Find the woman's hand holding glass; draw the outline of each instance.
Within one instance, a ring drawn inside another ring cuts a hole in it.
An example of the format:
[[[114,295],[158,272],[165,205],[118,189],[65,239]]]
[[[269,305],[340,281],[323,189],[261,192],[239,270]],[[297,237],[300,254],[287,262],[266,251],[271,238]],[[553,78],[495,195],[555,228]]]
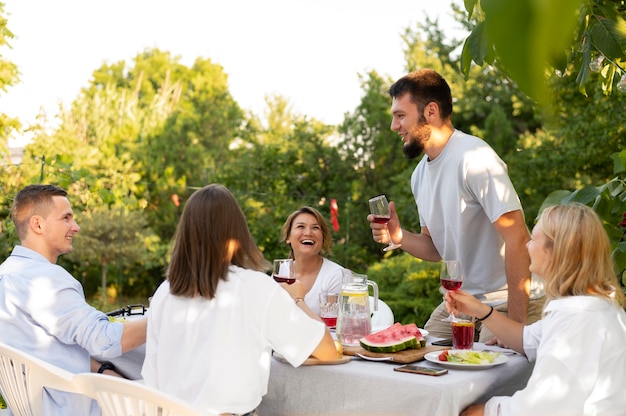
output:
[[[442,260],[440,272],[440,281],[442,288],[448,291],[455,291],[461,288],[463,281],[463,275],[461,261],[459,260]],[[453,313],[452,313],[443,321],[453,322],[455,317]]]

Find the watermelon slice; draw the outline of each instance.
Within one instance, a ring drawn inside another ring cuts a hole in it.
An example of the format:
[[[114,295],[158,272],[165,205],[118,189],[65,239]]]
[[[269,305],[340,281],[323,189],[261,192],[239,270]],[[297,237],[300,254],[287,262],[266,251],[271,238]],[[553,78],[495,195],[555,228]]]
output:
[[[403,325],[399,323],[395,324],[383,330],[371,334],[365,337],[360,339],[360,345],[365,349],[372,352],[392,353],[412,348],[420,348],[425,346],[426,341],[415,323]]]

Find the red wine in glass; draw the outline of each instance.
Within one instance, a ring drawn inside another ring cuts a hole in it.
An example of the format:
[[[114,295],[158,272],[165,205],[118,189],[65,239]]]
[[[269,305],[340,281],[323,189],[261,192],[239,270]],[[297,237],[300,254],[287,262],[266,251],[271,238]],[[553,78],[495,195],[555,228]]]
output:
[[[321,318],[324,322],[329,328],[336,328],[337,318],[336,316],[332,317],[326,317],[322,316]]]
[[[385,195],[381,195],[374,197],[369,200],[370,212],[374,217],[373,222],[381,224],[387,224],[391,218],[391,214],[388,201]],[[389,243],[387,247],[383,248],[383,251],[387,251],[395,249],[401,247],[401,244],[396,244],[392,241],[391,236],[388,229],[385,229],[387,234]]]
[[[463,282],[459,280],[441,279],[441,284],[443,288],[449,291],[455,291],[461,288]]]
[[[274,260],[272,276],[276,282],[281,283],[293,284],[296,280],[295,267],[293,259],[276,259]]]
[[[273,275],[274,280],[279,283],[283,283],[292,284],[296,281],[295,277],[287,277],[283,276]]]
[[[463,274],[460,260],[444,260],[441,262],[440,277],[440,283],[443,288],[449,291],[455,291],[461,288],[463,280]],[[448,317],[442,320],[448,322],[454,322],[454,314],[450,313]]]

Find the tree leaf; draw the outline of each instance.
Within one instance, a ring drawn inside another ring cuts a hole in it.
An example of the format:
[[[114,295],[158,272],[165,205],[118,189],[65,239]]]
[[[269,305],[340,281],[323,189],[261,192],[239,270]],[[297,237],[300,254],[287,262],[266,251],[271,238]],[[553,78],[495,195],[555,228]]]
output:
[[[622,150],[622,151],[614,153],[610,156],[611,158],[614,162],[614,169],[613,173],[618,174],[625,171],[626,169],[626,150]]]
[[[478,0],[465,0],[464,3],[465,10],[467,11],[469,17],[471,17],[473,15],[474,9],[476,5],[478,2]]]
[[[619,18],[616,22],[600,16],[595,16],[596,20],[593,20],[590,26],[589,31],[593,45],[604,55],[613,59],[621,59],[626,57],[624,50],[626,47],[626,22],[623,18]]]

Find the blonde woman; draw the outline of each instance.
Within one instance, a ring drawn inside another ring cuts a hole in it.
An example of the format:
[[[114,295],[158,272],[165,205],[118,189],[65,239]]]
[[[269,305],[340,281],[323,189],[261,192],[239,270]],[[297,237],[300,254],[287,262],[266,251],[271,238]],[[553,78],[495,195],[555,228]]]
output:
[[[466,292],[449,292],[446,296],[448,310],[456,314],[461,312],[478,318],[505,344],[535,361],[534,369],[525,389],[518,391],[511,397],[493,397],[485,404],[471,405],[461,415],[604,415],[624,415],[626,411],[626,315],[623,308],[624,294],[615,274],[610,252],[609,240],[600,220],[592,209],[582,204],[550,206],[541,213],[527,246],[531,261],[530,271],[546,279],[546,302],[543,319],[533,324],[525,326],[510,319],[477,300]]]

